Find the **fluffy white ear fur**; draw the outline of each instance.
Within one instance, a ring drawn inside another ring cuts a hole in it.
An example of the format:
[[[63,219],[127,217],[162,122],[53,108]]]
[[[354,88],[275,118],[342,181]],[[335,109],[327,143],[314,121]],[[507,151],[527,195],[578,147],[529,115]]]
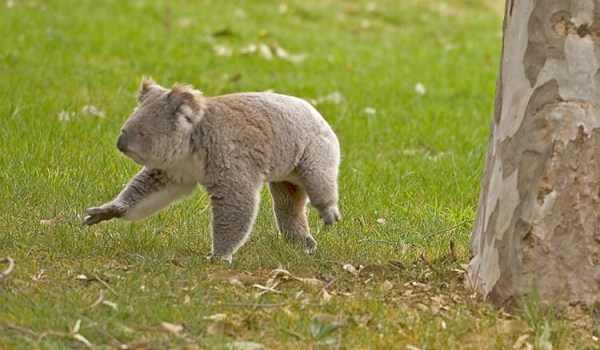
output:
[[[164,88],[155,82],[152,78],[144,76],[141,81],[139,89],[137,95],[137,99],[138,103],[140,103],[148,96],[150,92],[156,89],[160,89],[165,90]]]
[[[167,98],[170,104],[178,111],[177,115],[182,126],[191,126],[200,121],[203,115],[204,99],[202,92],[194,89],[191,85],[175,84],[168,93]]]

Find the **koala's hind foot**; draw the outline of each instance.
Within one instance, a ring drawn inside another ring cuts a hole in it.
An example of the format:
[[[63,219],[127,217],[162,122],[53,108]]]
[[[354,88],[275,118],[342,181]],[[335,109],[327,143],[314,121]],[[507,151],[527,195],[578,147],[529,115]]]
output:
[[[330,226],[336,223],[341,220],[341,215],[337,206],[338,205],[334,205],[332,206],[326,207],[325,209],[321,209],[317,208],[319,210],[320,216],[323,220],[326,226]]]
[[[308,198],[306,191],[301,187],[289,182],[271,182],[269,185],[269,190],[273,199],[273,205],[279,232],[286,240],[303,243],[308,253],[312,253],[316,251],[317,247],[317,242],[310,233],[306,215],[305,208]]]

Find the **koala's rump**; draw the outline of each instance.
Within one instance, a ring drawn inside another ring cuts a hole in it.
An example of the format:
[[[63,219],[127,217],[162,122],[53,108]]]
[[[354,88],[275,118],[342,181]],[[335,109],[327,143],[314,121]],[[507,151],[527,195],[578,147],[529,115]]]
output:
[[[317,153],[321,151],[339,153],[339,146],[334,133],[324,119],[308,102],[294,97],[271,93],[240,93],[211,98],[207,99],[205,115],[201,123],[203,142],[207,150],[208,164],[217,167],[221,171],[229,170],[262,177],[264,181],[279,181],[284,180],[294,182],[294,171],[308,151]]]

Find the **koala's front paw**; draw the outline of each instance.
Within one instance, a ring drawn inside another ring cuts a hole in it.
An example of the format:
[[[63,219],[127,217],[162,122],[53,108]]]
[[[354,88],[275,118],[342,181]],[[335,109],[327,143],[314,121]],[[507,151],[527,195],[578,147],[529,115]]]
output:
[[[99,207],[94,207],[86,209],[86,214],[88,214],[84,220],[83,223],[90,226],[95,224],[101,221],[109,220],[115,218],[121,217],[124,213],[124,209],[116,205],[112,204],[106,204]]]

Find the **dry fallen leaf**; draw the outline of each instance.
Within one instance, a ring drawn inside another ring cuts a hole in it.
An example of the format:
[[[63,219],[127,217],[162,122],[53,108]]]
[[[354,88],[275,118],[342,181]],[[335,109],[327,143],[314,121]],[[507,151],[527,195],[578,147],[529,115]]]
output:
[[[327,95],[319,97],[313,100],[311,100],[311,103],[316,106],[323,103],[327,102],[328,103],[339,104],[342,102],[343,98],[340,92],[336,91],[333,92]]]
[[[584,310],[580,305],[574,305],[576,306],[571,306],[565,309],[563,312],[564,317],[568,320],[570,324],[580,329],[584,329],[590,327],[594,322],[591,313]]]
[[[254,284],[253,287],[263,290],[264,291],[259,294],[265,294],[263,293],[271,292],[279,294],[282,293],[274,288],[277,287],[278,284],[277,283],[271,286],[267,282],[267,286],[259,285],[261,284]]]
[[[356,277],[358,277],[358,272],[355,267],[351,264],[345,264],[344,266],[343,264],[343,269],[349,272],[355,276]]]
[[[276,278],[280,276],[292,276],[290,272],[287,270],[281,268],[277,268],[269,272],[267,275],[272,278]]]
[[[45,269],[41,269],[37,274],[31,277],[33,281],[38,281],[42,280],[45,276]]]
[[[58,118],[60,122],[68,122],[71,118],[75,116],[75,112],[71,112],[63,110],[59,113]]]
[[[409,282],[409,285],[416,286],[414,287],[426,288],[427,286],[428,285],[415,281],[411,281],[413,282]],[[405,285],[406,287],[406,284]]]
[[[224,321],[227,317],[227,315],[223,313],[219,313],[212,315],[203,317],[204,320],[209,320],[219,322]]]
[[[288,7],[286,3],[280,3],[278,6],[278,12],[279,14],[283,14],[287,12],[288,8]]]
[[[262,43],[261,42],[258,46],[258,51],[260,55],[264,58],[268,60],[270,60],[273,58],[273,54],[270,48],[266,44]]]
[[[363,328],[368,326],[368,324],[373,320],[372,315],[368,314],[363,314],[365,315],[353,315],[352,317],[353,321],[357,324],[358,327],[362,327]]]
[[[83,107],[82,111],[84,115],[89,116],[101,118],[105,118],[106,116],[106,112],[98,109],[96,106],[91,105],[87,105]]]
[[[102,304],[111,307],[114,311],[118,311],[118,307],[116,303],[111,301],[105,300],[101,301]]]
[[[243,283],[244,284],[255,283],[258,279],[251,275],[245,273],[235,272],[228,270],[221,270],[215,272],[208,275],[208,281],[226,281],[233,284]]]
[[[256,45],[254,44],[250,44],[246,46],[241,48],[238,52],[242,55],[246,55],[256,53],[258,49]]]
[[[215,336],[224,334],[225,326],[223,323],[219,322],[211,324],[207,327],[206,334],[210,336]]]
[[[390,281],[386,280],[380,285],[380,291],[383,293],[385,293],[389,291],[393,288],[393,284]]]
[[[513,345],[513,349],[517,350],[522,349],[525,344],[527,339],[529,336],[529,334],[523,334],[517,339]]]
[[[16,265],[16,263],[14,259],[10,257],[2,257],[4,258],[0,258],[0,263],[8,263],[8,266],[4,271],[0,272],[0,280],[7,278],[15,269]]]
[[[55,218],[49,219],[44,219],[40,220],[40,224],[46,226],[52,226],[63,223],[64,221],[64,217],[60,216]]]
[[[366,276],[373,277],[377,276],[380,277],[386,276],[389,272],[390,274],[390,267],[387,265],[371,264],[367,264],[369,265],[361,266],[359,270],[361,276]]]
[[[177,24],[180,28],[188,28],[193,26],[194,22],[195,21],[191,18],[186,17],[179,19],[179,20]]]
[[[181,324],[175,324],[167,322],[161,322],[161,325],[165,330],[169,331],[177,336],[181,335],[179,334],[186,328]]]
[[[330,302],[332,298],[332,295],[325,289],[323,289],[321,295],[321,300],[326,303]]]
[[[77,333],[73,335],[73,339],[74,339],[82,343],[88,347],[90,348],[94,348],[94,345],[88,340],[85,337],[78,333]]]
[[[99,291],[99,296],[97,300],[91,305],[87,308],[90,309],[91,309],[101,304],[104,300],[105,290],[104,291],[103,289]]]
[[[325,324],[330,323],[338,323],[339,316],[335,314],[327,313],[316,313],[313,318],[315,318]]]
[[[520,320],[506,320],[501,323],[499,327],[499,331],[504,334],[512,334],[519,333],[521,334],[526,333],[530,331],[528,324],[524,321]]]
[[[77,319],[76,322],[72,328],[71,331],[72,334],[78,333],[80,329],[81,323],[81,319]]]
[[[228,349],[237,350],[259,350],[264,349],[264,345],[260,343],[248,341],[235,341],[231,343],[230,342]]]
[[[290,54],[284,49],[278,45],[274,45],[274,51],[276,56],[285,60],[295,63],[299,63],[305,60],[308,56],[308,55],[304,53],[300,54],[296,54],[294,55]]]
[[[232,56],[233,52],[233,51],[231,48],[224,45],[214,45],[213,47],[213,51],[217,56],[224,57],[228,57]]]
[[[318,288],[322,287],[324,284],[324,282],[316,278],[295,278],[295,279],[304,283],[310,286]]]
[[[398,267],[404,269],[406,268],[405,264],[402,261],[394,259],[390,259],[388,260],[389,264],[390,264],[396,267]]]

